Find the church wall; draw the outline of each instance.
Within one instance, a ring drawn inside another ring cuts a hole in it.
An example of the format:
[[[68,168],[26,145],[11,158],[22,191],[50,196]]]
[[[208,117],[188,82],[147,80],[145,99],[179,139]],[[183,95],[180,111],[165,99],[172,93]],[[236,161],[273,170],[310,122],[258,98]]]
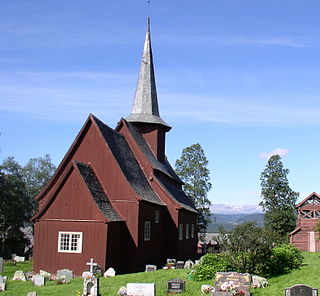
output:
[[[58,269],[68,268],[74,271],[75,275],[80,276],[84,270],[88,270],[87,262],[92,258],[103,268],[105,268],[106,250],[106,245],[108,225],[104,223],[97,223],[88,221],[84,222],[49,221],[45,220],[44,221],[40,221],[35,224],[35,237],[33,271],[38,273],[40,269],[53,273],[56,273]],[[82,253],[66,253],[58,252],[58,241],[59,231],[74,232],[82,232],[83,237],[82,244]]]
[[[181,209],[179,212],[179,224],[183,224],[183,239],[179,239],[178,242],[178,251],[177,249],[178,254],[177,255],[179,260],[183,260],[194,259],[196,253],[198,238],[196,226],[197,224],[197,214]],[[192,224],[194,225],[194,236],[192,239],[191,235],[191,232]],[[187,223],[189,226],[189,230],[188,234],[189,238],[187,238],[186,231],[186,227]]]

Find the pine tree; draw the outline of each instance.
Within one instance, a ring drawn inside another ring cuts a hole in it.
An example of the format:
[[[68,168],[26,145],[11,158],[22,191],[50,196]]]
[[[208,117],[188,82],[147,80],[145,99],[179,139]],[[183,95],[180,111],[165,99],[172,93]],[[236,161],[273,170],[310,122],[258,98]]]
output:
[[[289,186],[287,175],[289,174],[289,170],[284,168],[280,155],[274,155],[270,157],[264,170],[261,174],[260,181],[261,179],[261,195],[263,200],[260,204],[265,212],[265,227],[270,230],[284,237],[295,228],[296,218],[295,204],[299,195],[299,193],[294,192]]]
[[[207,167],[208,161],[200,144],[197,143],[183,149],[181,157],[175,162],[176,172],[185,184],[183,187],[184,191],[190,198],[199,213],[198,222],[198,232],[203,233],[206,231],[207,226],[210,221],[210,208],[211,203],[209,199],[207,198],[207,194],[212,186],[210,182],[210,173]]]

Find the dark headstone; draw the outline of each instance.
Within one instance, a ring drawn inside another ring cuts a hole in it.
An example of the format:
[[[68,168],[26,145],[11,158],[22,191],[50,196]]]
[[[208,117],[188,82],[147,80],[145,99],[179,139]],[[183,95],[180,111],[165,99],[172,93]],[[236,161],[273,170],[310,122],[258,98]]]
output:
[[[0,257],[0,274],[3,273],[3,265],[4,261],[3,263],[3,257]]]
[[[293,286],[285,289],[285,296],[318,296],[318,289],[310,287],[311,286],[305,285],[295,285]]]
[[[176,266],[175,268],[178,269],[184,269],[184,263],[186,262],[182,261],[177,261]]]
[[[152,272],[157,270],[157,266],[155,265],[146,265],[145,272]]]
[[[215,292],[212,294],[215,296],[230,295],[228,294],[222,294],[228,292],[230,292],[225,289],[227,285],[228,286],[237,291],[240,292],[244,293],[244,296],[250,296],[251,278],[250,274],[246,273],[228,272],[217,272],[215,278]]]
[[[185,289],[185,281],[182,280],[182,279],[176,278],[178,279],[173,279],[168,281],[167,284],[167,293],[183,293]]]

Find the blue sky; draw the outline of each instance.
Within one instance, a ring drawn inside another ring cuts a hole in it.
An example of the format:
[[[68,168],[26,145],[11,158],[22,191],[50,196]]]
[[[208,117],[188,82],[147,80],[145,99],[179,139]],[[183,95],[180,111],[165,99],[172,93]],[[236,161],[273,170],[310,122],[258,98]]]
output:
[[[213,187],[208,196],[214,204],[226,204],[235,206],[256,205],[260,202],[260,175],[271,152],[280,152],[285,167],[290,169],[289,180],[291,188],[301,193],[300,200],[313,191],[320,191],[319,177],[320,115],[320,2],[316,0],[223,0],[181,1],[153,0],[151,4],[151,28],[160,112],[164,120],[173,127],[167,138],[167,156],[173,165],[185,147],[198,142],[202,145],[208,158]],[[28,159],[49,153],[55,164],[59,164],[90,112],[114,128],[117,121],[130,113],[139,69],[148,12],[146,1],[74,0],[63,1],[31,0],[0,1],[0,161],[12,155],[23,165]]]

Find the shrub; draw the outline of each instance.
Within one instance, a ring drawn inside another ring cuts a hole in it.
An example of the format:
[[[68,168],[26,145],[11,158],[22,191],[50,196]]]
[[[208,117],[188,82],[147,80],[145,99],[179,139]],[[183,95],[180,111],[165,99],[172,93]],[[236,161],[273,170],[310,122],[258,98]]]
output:
[[[197,281],[201,281],[214,278],[216,272],[221,272],[229,270],[229,266],[228,261],[225,256],[224,254],[206,254],[201,258],[200,263],[195,266],[195,268],[192,273],[192,279]]]
[[[294,269],[298,269],[301,265],[302,263],[303,257],[300,250],[294,246],[290,244],[282,244],[273,248],[270,263],[269,270],[270,270],[269,274],[272,276],[273,275],[278,275],[288,273],[292,270]]]

